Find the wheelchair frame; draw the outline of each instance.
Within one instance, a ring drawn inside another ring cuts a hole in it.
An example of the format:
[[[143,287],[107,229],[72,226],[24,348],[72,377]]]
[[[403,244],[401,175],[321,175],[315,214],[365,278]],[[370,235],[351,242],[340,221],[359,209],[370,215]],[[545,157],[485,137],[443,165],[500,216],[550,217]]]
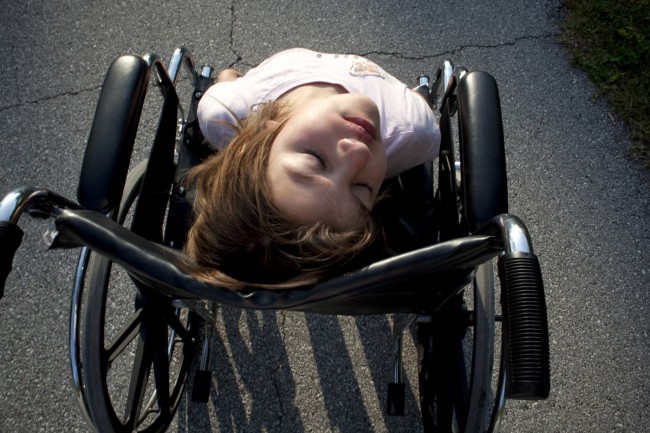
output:
[[[495,81],[489,74],[456,69],[446,60],[432,81],[420,76],[417,89],[439,113],[442,142],[437,170],[432,164],[418,167],[385,184],[406,205],[416,196],[415,212],[388,220],[387,231],[397,239],[396,256],[315,286],[283,292],[260,290],[238,293],[196,282],[184,273],[183,258],[173,250],[183,246],[191,208],[181,181],[186,170],[209,155],[195,117],[196,103],[212,82],[212,67],[197,69],[188,49],[178,48],[167,70],[158,55],[121,56],[109,68],[97,107],[80,176],[77,204],[46,189],[29,187],[12,191],[0,203],[0,295],[23,233],[17,225],[20,215],[55,219],[57,230],[52,239],[52,248],[81,248],[72,296],[69,344],[75,392],[84,416],[99,432],[165,431],[174,416],[189,372],[201,320],[206,329],[193,398],[206,402],[210,384],[209,355],[216,307],[220,304],[242,308],[294,310],[327,314],[367,314],[406,313],[405,319],[395,324],[394,382],[389,385],[387,408],[390,414],[403,415],[402,334],[415,323],[421,352],[420,399],[425,431],[496,431],[506,398],[545,399],[550,393],[550,372],[547,321],[541,272],[526,227],[520,219],[507,213],[507,184],[499,97]],[[123,266],[136,289],[136,312],[108,347],[104,347],[105,304],[113,263]],[[128,172],[145,96],[153,74],[163,97],[160,121],[148,160]],[[118,416],[111,400],[106,377],[113,361],[131,341],[137,340],[138,348],[124,414]],[[502,312],[502,343],[497,390],[491,390],[495,324],[495,282],[492,269],[494,257],[498,257]],[[175,87],[180,71],[186,69],[193,89],[187,113],[182,108]],[[462,337],[470,326],[473,340],[472,363],[467,376],[461,340],[449,329],[457,327]],[[472,280],[474,311],[467,311],[462,297]],[[178,378],[169,380],[171,358],[180,358]],[[147,394],[146,387],[152,371],[154,392]],[[129,229],[122,227],[131,209],[133,216]],[[457,141],[452,120],[458,114]],[[438,353],[452,353],[450,360]],[[433,290],[430,281],[440,282]]]

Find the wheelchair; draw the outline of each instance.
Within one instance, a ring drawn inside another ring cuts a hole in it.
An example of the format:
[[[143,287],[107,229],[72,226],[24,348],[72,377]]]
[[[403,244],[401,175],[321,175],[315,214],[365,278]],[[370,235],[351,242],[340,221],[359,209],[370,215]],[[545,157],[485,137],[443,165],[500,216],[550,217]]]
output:
[[[390,415],[404,414],[403,334],[410,330],[416,335],[419,358],[419,398],[424,432],[497,431],[506,399],[546,399],[550,391],[550,365],[546,309],[541,271],[525,223],[508,211],[506,166],[499,94],[494,78],[486,72],[469,72],[445,60],[432,77],[420,76],[414,89],[427,99],[439,118],[442,140],[439,158],[386,181],[383,187],[391,198],[381,211],[391,256],[314,286],[281,291],[254,289],[235,292],[191,279],[182,250],[192,215],[191,193],[183,184],[185,173],[213,152],[205,145],[196,117],[196,107],[203,93],[214,81],[211,66],[197,67],[188,48],[175,50],[167,68],[157,54],[121,56],[111,64],[104,81],[83,160],[76,201],[39,187],[21,187],[7,194],[0,204],[0,297],[24,232],[17,226],[21,215],[53,220],[55,228],[49,232],[50,248],[81,249],[72,292],[69,345],[75,393],[84,417],[99,432],[166,432],[184,394],[186,382],[194,375],[193,400],[207,402],[211,382],[210,347],[219,306],[259,310],[286,310],[332,315],[395,314],[393,382],[389,384],[386,408]],[[136,164],[132,161],[135,138],[151,84],[160,90],[161,104],[158,122],[147,159]],[[190,87],[189,102],[181,104],[177,87],[181,81]],[[126,374],[113,374],[119,364]]]

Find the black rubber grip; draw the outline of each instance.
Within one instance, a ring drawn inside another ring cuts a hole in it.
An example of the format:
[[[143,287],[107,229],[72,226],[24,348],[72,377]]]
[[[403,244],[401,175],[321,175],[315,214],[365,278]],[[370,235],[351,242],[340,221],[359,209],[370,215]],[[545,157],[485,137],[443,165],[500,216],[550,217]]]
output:
[[[7,277],[11,271],[13,262],[14,255],[21,243],[23,235],[23,231],[15,224],[4,221],[0,221],[0,300],[4,294],[4,288]]]
[[[506,398],[525,399],[535,400],[548,398],[550,390],[550,364],[547,314],[541,270],[537,257],[528,253],[507,253],[499,260],[499,269],[502,285],[502,306],[504,321],[503,337],[504,341],[504,353],[506,368]]]

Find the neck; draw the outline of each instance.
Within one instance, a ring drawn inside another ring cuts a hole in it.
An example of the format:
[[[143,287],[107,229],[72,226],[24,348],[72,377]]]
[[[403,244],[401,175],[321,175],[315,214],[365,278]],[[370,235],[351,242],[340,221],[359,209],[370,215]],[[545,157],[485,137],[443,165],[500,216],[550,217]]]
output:
[[[316,99],[320,99],[339,94],[348,93],[344,88],[338,85],[326,83],[311,83],[299,86],[283,94],[279,99],[286,100],[293,108]]]

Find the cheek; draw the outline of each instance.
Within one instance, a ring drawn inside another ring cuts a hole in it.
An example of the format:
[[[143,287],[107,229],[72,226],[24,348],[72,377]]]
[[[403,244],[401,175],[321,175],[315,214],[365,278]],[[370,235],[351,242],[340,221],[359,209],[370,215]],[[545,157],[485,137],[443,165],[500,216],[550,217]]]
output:
[[[319,110],[311,110],[307,112],[303,112],[291,119],[291,122],[287,124],[281,132],[282,138],[287,144],[287,147],[301,146],[319,140],[323,140],[324,137],[331,135],[331,125],[328,120],[327,115]]]
[[[373,167],[376,178],[381,184],[386,176],[387,162],[385,154],[383,152],[383,145],[382,148],[382,153],[376,156],[376,160]]]

